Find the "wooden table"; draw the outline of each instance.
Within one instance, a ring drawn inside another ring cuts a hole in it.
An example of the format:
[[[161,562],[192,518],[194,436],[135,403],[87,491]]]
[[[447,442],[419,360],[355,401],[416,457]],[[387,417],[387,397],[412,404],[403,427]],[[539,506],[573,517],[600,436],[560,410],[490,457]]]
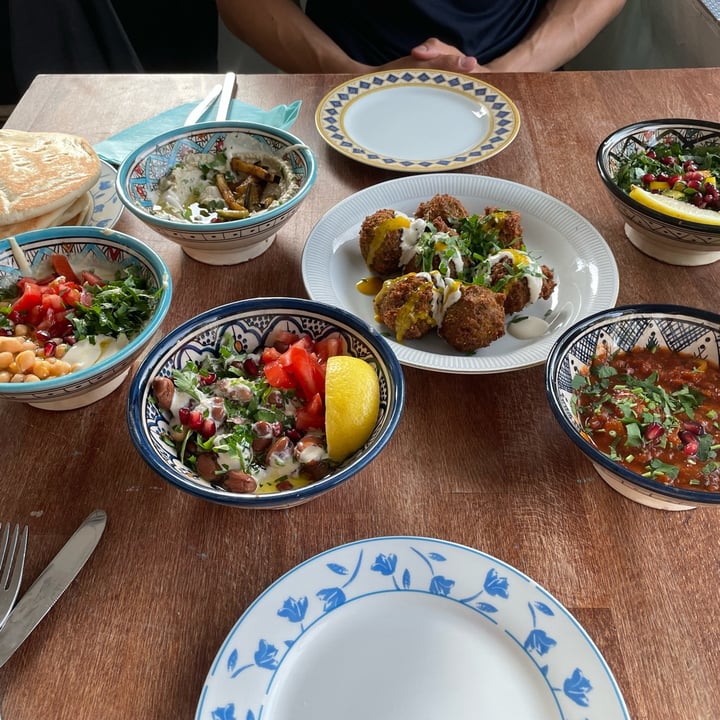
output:
[[[129,381],[111,396],[82,410],[56,413],[0,401],[0,422],[4,428],[0,466],[0,521],[28,523],[31,535],[23,589],[33,581],[91,509],[104,507],[110,520],[100,545],[66,593],[0,673],[3,717],[15,720],[34,718],[192,718],[207,672],[224,638],[253,599],[280,575],[319,552],[356,539],[395,534],[437,537],[474,547],[507,562],[540,583],[574,614],[607,659],[635,720],[716,720],[720,711],[720,511],[708,507],[682,512],[657,511],[627,500],[609,488],[556,424],[545,398],[542,365],[507,374],[462,376],[405,368],[408,398],[397,433],[382,454],[350,483],[309,504],[285,511],[246,512],[194,499],[167,484],[147,467],[131,444],[124,420]],[[718,311],[720,266],[672,267],[643,256],[625,239],[622,222],[601,185],[593,162],[598,143],[615,128],[640,119],[695,116],[716,120],[720,113],[719,69],[492,75],[486,79],[514,99],[523,118],[518,137],[504,152],[466,171],[509,179],[548,192],[576,209],[596,227],[614,251],[620,275],[619,302],[678,302]],[[303,105],[293,131],[315,149],[319,162],[319,179],[312,193],[266,254],[249,264],[224,269],[201,265],[124,212],[116,228],[145,240],[163,255],[171,269],[176,291],[164,328],[225,301],[261,295],[305,296],[299,265],[305,238],[320,217],[348,194],[398,175],[359,164],[327,147],[314,128],[314,107],[341,76],[240,76],[236,97],[264,108],[301,98]],[[133,76],[38,76],[11,116],[7,128],[76,132],[95,142],[156,113],[203,96],[219,78],[211,75]],[[432,408],[433,434],[425,432]]]

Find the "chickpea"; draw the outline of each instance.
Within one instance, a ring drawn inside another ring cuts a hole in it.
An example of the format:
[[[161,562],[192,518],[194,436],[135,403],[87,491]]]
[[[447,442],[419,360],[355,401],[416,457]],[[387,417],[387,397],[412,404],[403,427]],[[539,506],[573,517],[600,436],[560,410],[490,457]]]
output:
[[[6,351],[2,351],[0,354],[0,369],[8,368],[13,361],[14,357],[13,353]]]
[[[1,370],[3,371],[0,371],[0,383],[5,383],[10,382],[12,377],[11,373],[5,370]]]
[[[33,370],[35,375],[40,379],[47,379],[50,375],[50,364],[43,360],[36,360]]]
[[[22,338],[10,336],[0,336],[0,352],[9,352],[14,355],[20,352],[23,348],[23,343]]]
[[[14,326],[14,335],[20,337],[28,337],[30,333],[29,326],[19,323]]]
[[[26,373],[34,367],[36,359],[34,351],[28,349],[20,352],[15,358],[15,363],[19,372]]]
[[[36,382],[40,380],[40,378],[36,375],[32,373],[30,373],[24,376],[24,382]]]

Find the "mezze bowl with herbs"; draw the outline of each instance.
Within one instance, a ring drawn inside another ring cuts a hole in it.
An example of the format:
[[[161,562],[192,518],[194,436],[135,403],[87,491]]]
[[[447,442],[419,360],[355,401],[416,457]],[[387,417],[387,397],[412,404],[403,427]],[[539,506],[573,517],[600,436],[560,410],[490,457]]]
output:
[[[720,503],[720,315],[699,309],[670,305],[620,306],[588,317],[565,331],[551,350],[546,367],[545,383],[549,404],[562,429],[591,461],[600,476],[615,490],[634,501],[659,509],[680,510]]]
[[[625,222],[625,233],[632,244],[645,254],[670,264],[689,266],[708,264],[720,260],[720,123],[687,119],[660,119],[637,122],[614,131],[598,146],[596,163],[601,179]]]
[[[83,407],[104,397],[118,387],[128,375],[130,368],[157,331],[169,308],[172,290],[170,273],[163,260],[151,249],[140,241],[122,233],[93,227],[63,227],[28,232],[0,241],[0,399],[24,402],[42,409],[67,410]]]
[[[404,396],[404,381],[399,362],[384,337],[356,316],[326,304],[295,298],[258,298],[230,303],[207,311],[181,324],[151,349],[132,380],[127,413],[128,427],[137,451],[154,471],[184,492],[217,503],[252,509],[286,508],[303,503],[338,487],[367,466],[388,444],[400,419]]]
[[[116,184],[118,195],[125,208],[153,229],[179,245],[188,256],[205,264],[230,265],[245,262],[262,254],[271,246],[278,232],[298,209],[315,182],[317,171],[314,152],[298,138],[285,130],[258,123],[234,121],[200,123],[169,131],[145,143],[127,157],[119,167]]]

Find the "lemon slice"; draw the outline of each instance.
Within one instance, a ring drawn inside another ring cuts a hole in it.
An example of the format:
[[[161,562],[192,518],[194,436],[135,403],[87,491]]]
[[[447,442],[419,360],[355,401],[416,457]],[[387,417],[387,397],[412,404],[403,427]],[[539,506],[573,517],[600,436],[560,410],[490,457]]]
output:
[[[720,212],[714,210],[698,208],[692,204],[661,194],[651,193],[633,184],[629,196],[643,205],[665,215],[669,215],[678,219],[700,223],[720,226]]]
[[[348,356],[332,356],[327,359],[325,383],[325,418],[327,450],[331,460],[340,462],[361,447],[371,435],[378,418],[380,398],[379,379],[372,366],[360,358]]]

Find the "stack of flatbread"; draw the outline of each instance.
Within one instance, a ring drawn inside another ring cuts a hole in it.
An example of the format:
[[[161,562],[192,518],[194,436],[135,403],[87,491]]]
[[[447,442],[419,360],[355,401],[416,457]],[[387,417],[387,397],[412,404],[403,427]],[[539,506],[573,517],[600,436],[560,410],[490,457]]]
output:
[[[92,146],[83,138],[70,134],[55,132],[30,132],[0,128],[0,239],[28,231],[60,225],[82,225],[92,212],[92,197],[90,192],[100,176],[101,163]]]

